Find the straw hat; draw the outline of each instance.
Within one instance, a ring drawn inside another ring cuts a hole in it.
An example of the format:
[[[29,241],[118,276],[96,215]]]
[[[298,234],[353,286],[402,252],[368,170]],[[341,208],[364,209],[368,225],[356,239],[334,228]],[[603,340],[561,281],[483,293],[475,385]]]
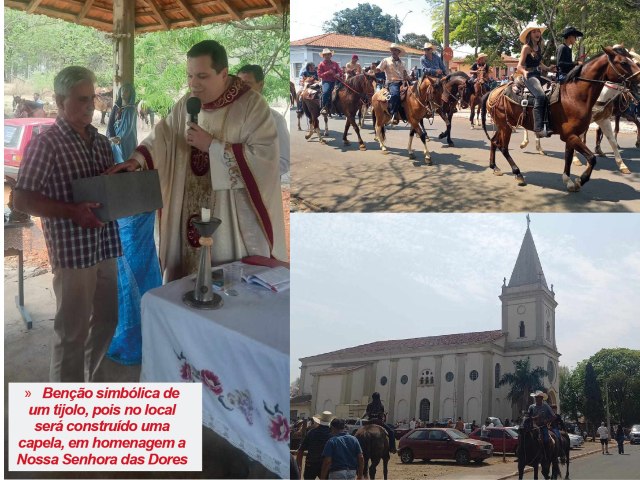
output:
[[[532,22],[530,22],[520,34],[519,36],[519,40],[524,44],[526,43],[526,39],[529,33],[533,30],[540,30],[542,34],[547,28],[548,27],[541,26],[536,24]]]
[[[424,50],[429,49],[434,49],[434,45],[432,43],[428,42],[426,42],[423,47]]]
[[[543,401],[548,399],[546,398],[548,398],[547,394],[539,390],[538,390],[533,393],[529,395],[532,397],[542,397],[543,399]]]
[[[328,48],[324,48],[321,53],[321,56],[323,56],[327,54],[332,55],[334,54],[334,52]]]
[[[336,417],[329,411],[324,411],[319,415],[315,415],[312,417],[314,421],[320,425],[327,426],[329,426],[331,421]]]
[[[403,47],[395,43],[391,43],[389,47],[389,50],[397,50],[401,52],[401,54],[404,53],[406,53]]]
[[[477,57],[478,61],[481,58],[487,58],[488,56],[487,54],[483,53],[479,53]]]

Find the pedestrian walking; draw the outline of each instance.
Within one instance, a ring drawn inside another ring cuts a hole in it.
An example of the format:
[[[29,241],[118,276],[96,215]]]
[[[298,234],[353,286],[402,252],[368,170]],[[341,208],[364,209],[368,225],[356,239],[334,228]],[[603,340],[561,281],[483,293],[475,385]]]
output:
[[[618,444],[618,453],[620,454],[624,454],[624,441],[625,437],[624,434],[624,430],[622,424],[619,424],[616,431],[615,436],[616,440]]]
[[[602,454],[609,454],[608,449],[609,436],[609,431],[604,422],[601,422],[601,426],[597,429],[597,433],[599,436],[602,449]]]
[[[322,460],[322,453],[327,442],[331,436],[329,425],[335,416],[329,411],[324,411],[322,414],[313,416],[313,420],[318,426],[312,429],[307,433],[302,441],[296,454],[297,467],[302,473],[302,462],[305,450],[307,452],[305,466],[302,478],[306,480],[312,480],[321,476]]]
[[[321,479],[355,480],[356,478],[361,479],[363,475],[364,459],[360,445],[357,439],[345,431],[345,423],[343,419],[335,418],[330,423],[331,438],[327,442],[322,453],[323,459]]]

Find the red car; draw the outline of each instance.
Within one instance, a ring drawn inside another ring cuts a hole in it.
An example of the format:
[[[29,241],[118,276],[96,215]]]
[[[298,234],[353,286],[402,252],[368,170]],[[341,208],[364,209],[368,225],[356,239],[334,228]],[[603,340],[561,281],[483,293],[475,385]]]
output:
[[[472,461],[480,462],[493,455],[493,447],[490,443],[470,438],[465,434],[457,430],[449,428],[418,428],[401,437],[398,446],[398,451],[402,463],[411,463],[415,457],[427,461],[434,459],[454,459],[458,464],[465,465]]]
[[[20,165],[27,145],[34,137],[50,128],[55,121],[55,118],[9,118],[4,120],[4,154],[5,180],[15,183]]]
[[[489,442],[493,445],[494,451],[503,452],[503,444],[505,453],[515,453],[518,445],[518,433],[512,429],[503,427],[489,427],[486,432],[486,436],[482,436],[482,432],[481,429],[477,429],[468,436],[468,437]]]

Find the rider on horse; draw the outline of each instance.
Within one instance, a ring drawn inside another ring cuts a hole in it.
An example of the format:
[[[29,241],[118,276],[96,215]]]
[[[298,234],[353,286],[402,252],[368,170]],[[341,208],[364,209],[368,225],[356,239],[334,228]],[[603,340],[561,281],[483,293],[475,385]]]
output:
[[[358,61],[358,55],[354,54],[350,62],[345,65],[345,75],[346,79],[350,78],[354,76],[362,73],[362,68]]]
[[[522,74],[527,87],[535,99],[533,111],[534,117],[534,131],[537,137],[546,137],[552,135],[545,121],[545,114],[547,99],[542,88],[541,72],[548,72],[552,69],[542,63],[542,57],[544,45],[542,38],[542,34],[547,28],[533,24],[529,24],[521,33],[519,38],[523,46],[521,52],[520,59],[516,71]]]
[[[430,42],[426,42],[423,47],[424,55],[420,58],[422,73],[434,77],[440,78],[446,75],[446,68],[440,57],[434,52],[434,46]]]
[[[536,391],[529,396],[535,397],[535,403],[529,406],[528,415],[534,423],[534,424],[538,426],[542,433],[543,437],[543,442],[546,448],[549,442],[549,434],[547,424],[553,420],[555,416],[551,408],[548,403],[544,402],[547,398],[547,394],[539,390]]]
[[[393,119],[393,123],[398,125],[401,106],[400,87],[403,81],[409,81],[408,73],[400,57],[401,53],[406,53],[402,47],[394,43],[389,46],[391,56],[384,58],[377,67],[377,70],[384,72],[386,76],[387,86],[390,95],[389,104],[389,113]]]
[[[488,55],[484,53],[480,53],[477,57],[477,61],[471,66],[470,74],[470,78],[468,81],[468,85],[467,87],[469,95],[473,94],[474,86],[478,79],[478,71],[482,69],[484,72],[486,78],[488,78],[488,72],[490,68],[489,64],[486,63],[486,59]]]
[[[321,53],[323,60],[318,66],[317,73],[319,78],[322,79],[322,89],[323,93],[322,98],[322,109],[320,113],[324,115],[330,113],[329,111],[331,106],[331,96],[337,78],[343,77],[343,73],[338,64],[330,59],[334,53],[330,49],[326,48]]]
[[[561,417],[557,412],[557,404],[552,404],[551,406],[554,416],[550,423],[550,427],[556,436],[558,443],[560,446],[562,441],[561,430],[566,431],[566,427],[564,422]],[[560,455],[564,459],[564,449],[559,447]]]
[[[385,429],[389,437],[389,449],[390,453],[396,453],[395,440],[394,431],[389,427],[385,423],[386,416],[384,407],[380,399],[380,395],[377,391],[372,394],[372,401],[367,406],[365,414],[362,418],[367,417],[371,423],[381,426]]]
[[[571,46],[574,45],[578,37],[583,37],[583,33],[578,30],[573,26],[567,25],[563,31],[562,36],[564,40],[557,50],[557,60],[558,80],[560,83],[564,82],[567,75],[575,66],[582,64],[581,57],[578,61],[574,62],[572,58],[572,53]]]

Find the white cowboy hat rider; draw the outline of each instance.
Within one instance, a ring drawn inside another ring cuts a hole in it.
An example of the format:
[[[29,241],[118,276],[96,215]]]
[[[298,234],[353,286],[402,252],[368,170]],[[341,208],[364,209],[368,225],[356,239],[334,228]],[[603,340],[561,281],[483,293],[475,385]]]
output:
[[[334,53],[333,51],[328,48],[324,48],[321,53],[321,56],[330,55],[331,57]]]
[[[543,401],[547,400],[548,396],[547,394],[539,390],[534,391],[536,392],[530,394],[530,397],[542,397]]]
[[[530,22],[519,35],[519,39],[521,43],[526,44],[527,42],[527,37],[530,32],[534,30],[540,30],[541,35],[547,28],[548,27],[541,26],[532,22]]]
[[[395,43],[391,43],[389,47],[390,52],[391,51],[396,50],[400,52],[400,55],[406,53],[405,49],[401,46]]]
[[[316,423],[323,426],[329,426],[331,421],[335,418],[335,415],[331,414],[333,413],[329,411],[324,411],[320,414],[317,414],[312,417],[315,423]]]

